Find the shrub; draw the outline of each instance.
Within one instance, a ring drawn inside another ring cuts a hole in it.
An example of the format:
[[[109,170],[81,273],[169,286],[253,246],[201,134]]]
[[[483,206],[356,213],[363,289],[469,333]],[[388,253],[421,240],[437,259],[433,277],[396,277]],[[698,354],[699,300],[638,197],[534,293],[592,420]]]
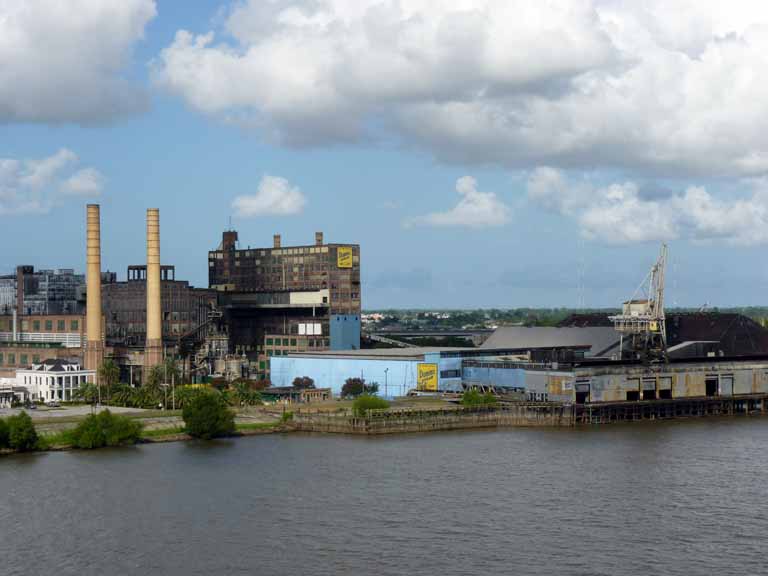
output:
[[[9,447],[9,429],[8,425],[6,421],[0,418],[0,449]]]
[[[9,448],[19,451],[30,451],[35,449],[38,439],[37,433],[30,417],[26,412],[22,412],[18,415],[9,417],[7,421],[8,427]]]
[[[85,449],[92,449],[107,446],[117,446],[133,444],[139,440],[142,427],[141,423],[125,416],[113,414],[109,410],[105,410],[96,415],[90,415],[77,426],[71,433],[71,441],[74,447]]]
[[[465,406],[490,406],[498,404],[495,396],[489,392],[484,394],[475,389],[464,391],[461,402]]]
[[[191,398],[183,407],[182,416],[185,423],[187,433],[194,437],[206,439],[230,434],[235,431],[234,414],[229,409],[223,397],[219,392],[211,391],[202,391]]]
[[[368,410],[377,409],[385,409],[389,407],[389,403],[385,400],[376,396],[365,394],[357,397],[353,404],[353,413],[357,416],[364,416]]]

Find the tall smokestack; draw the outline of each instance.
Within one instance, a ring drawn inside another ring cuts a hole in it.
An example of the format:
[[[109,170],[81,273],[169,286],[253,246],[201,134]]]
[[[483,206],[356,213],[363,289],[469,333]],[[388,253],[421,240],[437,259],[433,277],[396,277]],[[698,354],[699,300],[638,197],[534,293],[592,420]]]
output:
[[[319,246],[323,245],[323,232],[316,232],[315,235],[315,243],[318,247]]]
[[[84,355],[85,368],[89,370],[96,370],[98,379],[98,371],[103,362],[104,354],[102,328],[101,273],[100,218],[100,205],[90,204],[87,207],[87,266],[86,339]]]
[[[273,247],[277,249],[281,247],[281,237],[278,233],[273,236]]]
[[[163,363],[162,330],[161,285],[160,250],[160,232],[159,209],[147,209],[147,259],[146,292],[147,299],[146,306],[146,340],[144,361],[145,373],[147,376],[150,369]]]

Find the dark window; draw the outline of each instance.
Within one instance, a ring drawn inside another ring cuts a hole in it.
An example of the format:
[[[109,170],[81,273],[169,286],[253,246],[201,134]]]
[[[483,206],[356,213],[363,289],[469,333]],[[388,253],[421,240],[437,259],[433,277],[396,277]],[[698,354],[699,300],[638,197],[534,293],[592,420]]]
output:
[[[77,320],[72,320],[71,323],[71,331],[78,331],[79,329],[79,321]]]
[[[28,361],[28,357],[26,354],[22,354],[20,357],[20,363],[22,366],[26,366]]]
[[[62,332],[66,330],[66,325],[64,320],[58,320],[57,323],[57,331]]]
[[[33,331],[38,332],[40,331],[40,328],[41,324],[39,320],[34,320],[33,323]]]
[[[51,320],[46,320],[45,323],[45,330],[48,331],[48,332],[53,331],[53,321]]]

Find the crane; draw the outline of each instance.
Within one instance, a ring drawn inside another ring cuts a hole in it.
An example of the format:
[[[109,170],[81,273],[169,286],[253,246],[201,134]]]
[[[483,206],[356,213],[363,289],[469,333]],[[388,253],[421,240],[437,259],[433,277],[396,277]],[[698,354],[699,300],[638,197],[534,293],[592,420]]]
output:
[[[631,358],[649,362],[667,362],[667,342],[664,307],[665,274],[668,254],[667,244],[662,244],[659,257],[635,292],[631,299],[623,303],[621,314],[609,317],[615,328],[621,335],[621,353],[624,357],[624,339],[628,340],[627,354]]]

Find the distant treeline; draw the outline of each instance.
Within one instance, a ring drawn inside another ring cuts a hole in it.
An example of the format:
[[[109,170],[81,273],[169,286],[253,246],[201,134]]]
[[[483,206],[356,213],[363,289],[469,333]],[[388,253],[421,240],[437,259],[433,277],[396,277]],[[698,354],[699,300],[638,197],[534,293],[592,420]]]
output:
[[[524,308],[502,309],[494,309],[460,310],[437,309],[433,310],[410,310],[406,309],[366,310],[366,314],[380,313],[385,318],[376,324],[378,328],[395,327],[427,329],[438,329],[479,328],[491,325],[502,325],[519,324],[533,326],[554,326],[573,314],[603,313],[610,314],[618,312],[618,308],[592,308],[588,309],[572,308]],[[765,325],[768,318],[768,306],[751,306],[747,307],[668,308],[667,312],[689,313],[702,311],[710,313],[739,313],[751,318],[760,323]]]

